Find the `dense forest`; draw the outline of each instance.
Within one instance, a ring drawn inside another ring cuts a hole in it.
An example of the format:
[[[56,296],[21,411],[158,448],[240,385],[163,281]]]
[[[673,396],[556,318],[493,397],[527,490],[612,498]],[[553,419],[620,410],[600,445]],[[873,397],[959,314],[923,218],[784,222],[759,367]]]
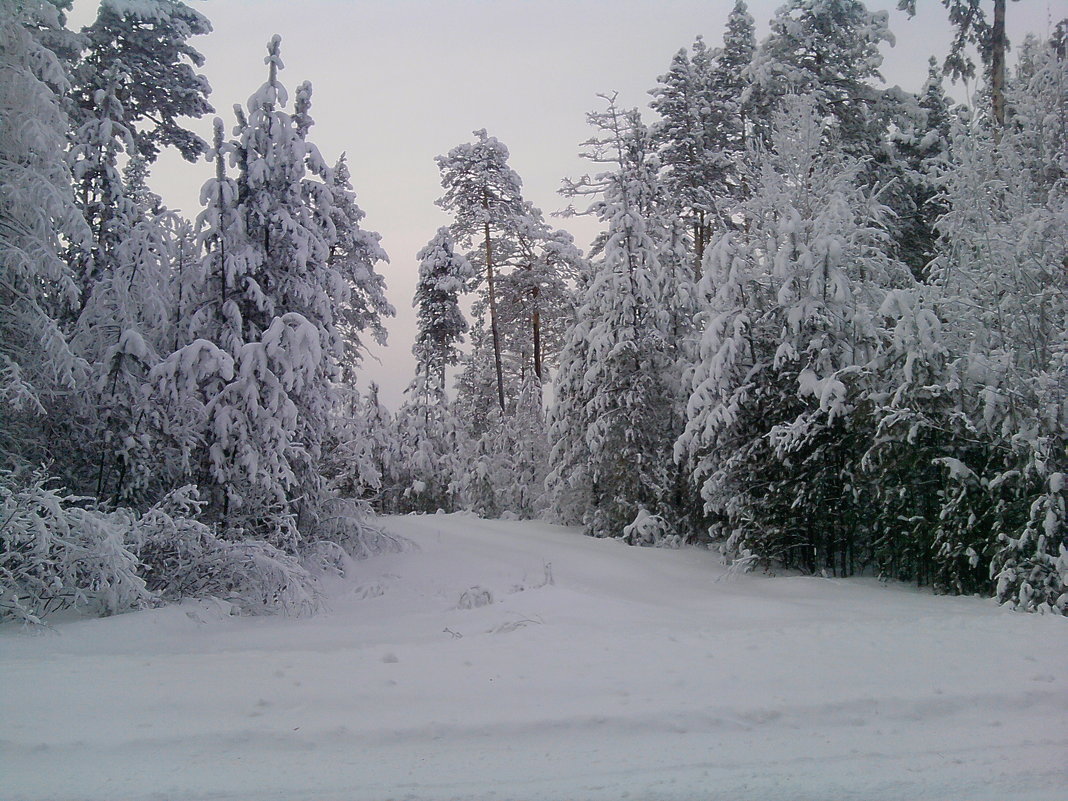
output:
[[[943,593],[982,593],[1020,610],[1068,613],[1068,135],[1068,20],[1046,41],[1031,36],[1006,54],[1005,1],[945,0],[956,38],[916,93],[881,87],[880,46],[892,39],[887,18],[856,0],[786,0],[760,43],[744,1],[734,3],[719,47],[698,38],[666,61],[646,113],[607,94],[589,115],[588,174],[563,180],[569,214],[593,215],[602,231],[585,251],[526,198],[505,144],[483,129],[438,157],[442,208],[451,219],[418,254],[416,371],[401,407],[389,411],[360,381],[367,343],[385,341],[388,317],[380,236],[366,228],[344,157],[328,158],[313,144],[312,85],[286,90],[280,37],[267,42],[264,83],[207,142],[183,126],[214,111],[195,38],[212,30],[207,18],[180,0],[102,0],[96,21],[78,33],[67,28],[68,0],[3,0],[0,20],[0,618],[35,623],[66,607],[106,614],[187,597],[222,596],[247,613],[314,610],[317,576],[394,545],[374,515],[468,510],[483,517],[546,518],[639,546],[712,546],[740,566],[911,581]],[[152,165],[170,147],[205,172],[199,216],[186,220],[151,189]],[[970,105],[950,101],[943,79],[977,75],[980,88]]]

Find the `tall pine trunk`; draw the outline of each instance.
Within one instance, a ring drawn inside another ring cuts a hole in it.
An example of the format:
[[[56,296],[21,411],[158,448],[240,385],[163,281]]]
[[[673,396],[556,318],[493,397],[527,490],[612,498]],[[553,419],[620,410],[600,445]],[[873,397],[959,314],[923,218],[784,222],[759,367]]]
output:
[[[541,320],[540,315],[540,310],[538,306],[539,289],[536,285],[532,290],[533,300],[532,325],[533,347],[533,366],[535,375],[540,383],[543,379],[542,372]]]
[[[502,414],[505,412],[505,401],[501,352],[495,292],[495,280],[493,268],[492,249],[489,221],[484,222],[484,236],[486,259],[487,283],[491,332],[492,338],[499,404]],[[483,192],[483,209],[488,212],[489,206],[487,193]]]
[[[1005,29],[1006,0],[994,0],[994,8],[993,23],[991,31],[991,82],[992,108],[996,129],[996,135],[1000,137],[1000,131],[1005,122],[1005,83],[1006,77],[1005,60],[1007,45]]]
[[[695,256],[694,273],[694,279],[695,283],[699,283],[702,277],[702,267],[706,241],[705,212],[701,209],[697,214],[694,225]]]

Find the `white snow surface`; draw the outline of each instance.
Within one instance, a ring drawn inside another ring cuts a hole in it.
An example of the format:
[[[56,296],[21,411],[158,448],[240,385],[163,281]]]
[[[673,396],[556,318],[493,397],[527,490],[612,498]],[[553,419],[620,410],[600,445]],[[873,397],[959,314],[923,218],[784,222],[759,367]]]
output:
[[[387,518],[384,525],[414,543],[410,550],[363,561],[327,587],[328,610],[312,618],[232,618],[219,603],[196,602],[102,619],[69,620],[37,634],[10,625],[0,630],[0,799],[32,800],[437,801],[800,799],[984,799],[1041,801],[1068,798],[1068,620],[1007,612],[986,599],[942,597],[874,580],[727,574],[714,553],[633,548],[544,523],[487,521],[460,514]]]

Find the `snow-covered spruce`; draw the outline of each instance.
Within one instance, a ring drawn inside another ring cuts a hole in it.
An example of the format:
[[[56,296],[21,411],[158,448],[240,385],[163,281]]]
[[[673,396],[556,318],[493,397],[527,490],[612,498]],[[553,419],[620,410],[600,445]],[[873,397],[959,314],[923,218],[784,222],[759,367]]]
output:
[[[603,138],[590,141],[593,156],[613,166],[583,188],[573,185],[572,191],[602,195],[594,207],[608,228],[601,259],[592,264],[585,279],[574,324],[569,334],[550,418],[551,470],[547,481],[556,514],[566,520],[580,514],[588,534],[621,537],[639,514],[654,514],[665,520],[665,530],[673,533],[679,521],[677,475],[669,452],[677,430],[678,387],[673,385],[677,338],[668,306],[686,299],[678,281],[688,281],[688,270],[669,269],[657,239],[659,220],[655,215],[658,190],[648,132],[635,112],[621,111],[612,97],[605,112],[588,115]]]
[[[792,97],[773,117],[771,148],[753,147],[744,177],[753,195],[733,210],[744,222],[739,231],[726,231],[712,242],[706,261],[704,290],[712,295],[688,408],[686,429],[675,451],[691,465],[709,513],[727,528],[729,552],[751,551],[764,559],[815,570],[824,569],[848,573],[867,561],[868,522],[856,473],[866,442],[874,364],[886,339],[877,315],[887,289],[910,285],[909,271],[886,256],[885,210],[876,197],[857,185],[860,163],[826,147],[827,124],[814,97]]]

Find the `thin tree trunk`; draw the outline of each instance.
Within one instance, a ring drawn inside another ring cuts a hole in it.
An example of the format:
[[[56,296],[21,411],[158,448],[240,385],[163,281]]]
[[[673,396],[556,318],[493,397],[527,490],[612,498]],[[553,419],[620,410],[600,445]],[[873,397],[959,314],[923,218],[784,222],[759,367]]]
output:
[[[497,317],[494,276],[489,221],[484,223],[484,232],[486,259],[487,282],[491,329],[497,384],[499,406],[503,414],[505,410],[505,401],[500,341]],[[483,208],[488,211],[488,199],[484,194],[483,199]]]
[[[996,135],[1000,138],[1000,131],[1005,123],[1005,83],[1006,77],[1005,60],[1007,44],[1005,28],[1006,0],[994,0],[994,8],[993,23],[991,31],[991,79],[992,107],[996,128]]]
[[[700,282],[702,275],[702,271],[703,257],[705,249],[705,211],[698,211],[698,215],[694,225],[695,253],[694,278],[695,282]]]
[[[540,314],[540,310],[538,306],[539,287],[533,287],[533,298],[534,306],[532,316],[533,350],[533,362],[534,372],[539,382],[543,380],[542,371],[541,325]]]
[[[219,269],[221,302],[219,315],[222,320],[225,313],[222,308],[227,302],[226,267],[226,236],[225,227],[227,223],[228,209],[226,205],[223,189],[223,183],[225,179],[225,164],[222,152],[223,136],[221,122],[215,130],[216,167],[217,189],[217,201],[219,205],[219,219],[220,223],[219,240]]]

